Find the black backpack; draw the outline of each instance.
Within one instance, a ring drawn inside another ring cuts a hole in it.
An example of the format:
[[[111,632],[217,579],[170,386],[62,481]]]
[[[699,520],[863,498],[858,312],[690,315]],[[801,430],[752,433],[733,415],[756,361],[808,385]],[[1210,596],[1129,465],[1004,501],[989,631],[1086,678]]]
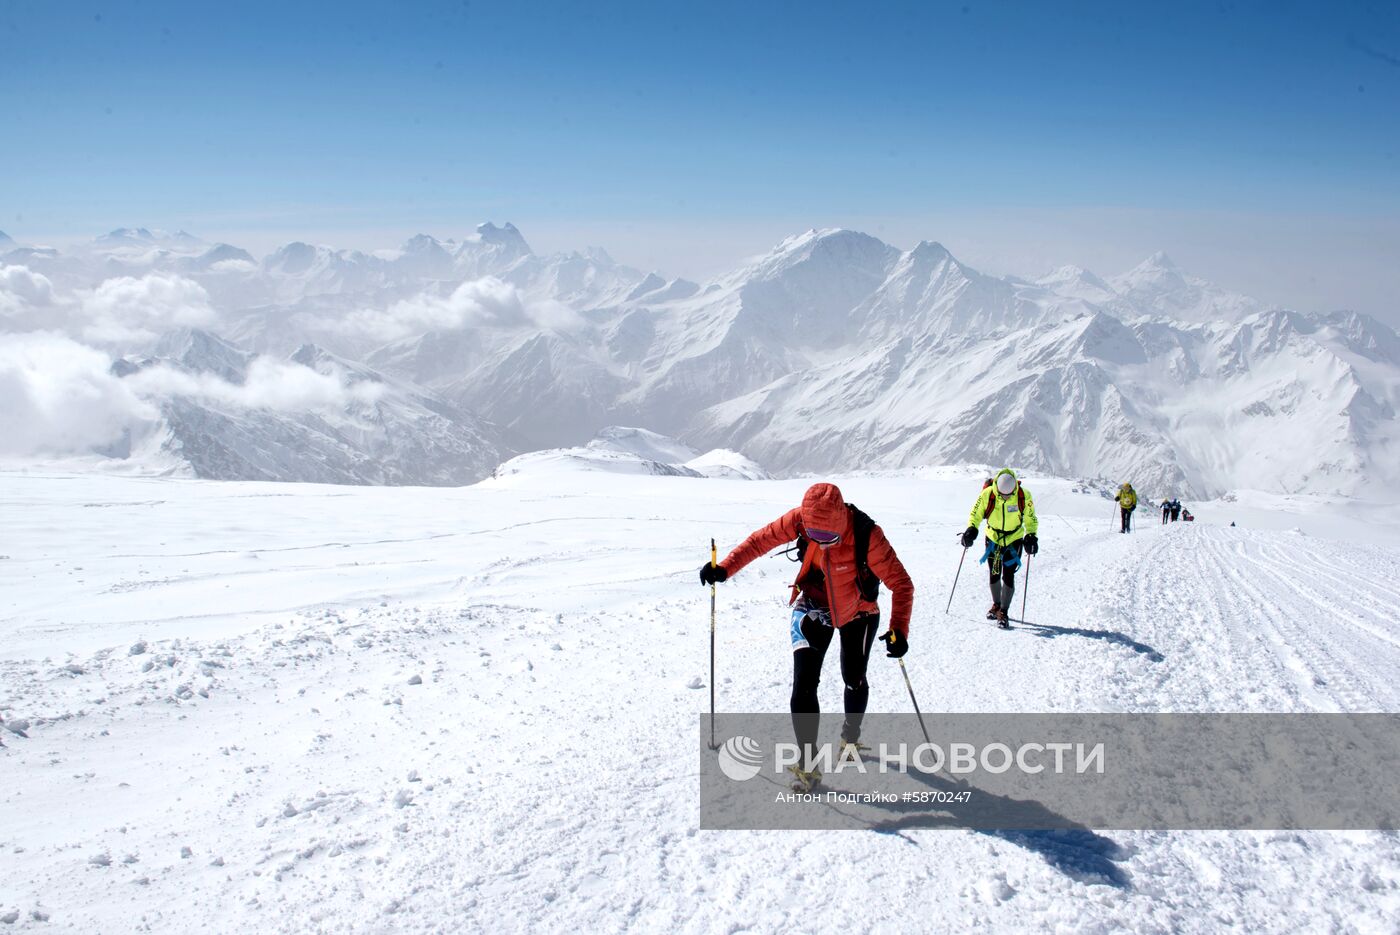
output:
[[[880,583],[878,576],[868,566],[869,545],[872,531],[877,525],[874,520],[853,504],[846,503],[852,515],[858,590],[862,600],[873,602],[878,598]],[[824,573],[814,565],[798,584],[803,590],[824,586]],[[795,547],[796,553],[795,561],[800,562],[804,561],[809,542],[805,534],[799,534]]]

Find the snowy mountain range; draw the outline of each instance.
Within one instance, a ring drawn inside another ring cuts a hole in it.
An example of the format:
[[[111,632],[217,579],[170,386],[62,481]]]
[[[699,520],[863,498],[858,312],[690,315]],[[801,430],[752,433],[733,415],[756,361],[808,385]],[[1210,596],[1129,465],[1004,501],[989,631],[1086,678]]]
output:
[[[165,450],[187,463],[197,477],[249,480],[297,480],[310,482],[413,485],[458,485],[477,481],[515,450],[498,427],[447,404],[416,387],[337,356],[313,344],[302,345],[283,365],[282,374],[301,372],[307,381],[322,375],[349,389],[323,406],[282,407],[237,392],[250,387],[252,371],[262,359],[202,330],[185,330],[165,334],[152,357],[120,359],[114,366],[121,377],[135,379],[157,370],[211,382],[188,392],[178,377],[161,397]]]
[[[202,476],[374,483],[457,483],[483,476],[515,452],[585,445],[609,425],[640,426],[700,450],[733,449],[772,472],[795,473],[947,463],[1006,463],[1031,472],[1130,480],[1149,495],[1214,496],[1234,488],[1375,495],[1400,471],[1400,339],[1385,325],[1358,313],[1304,314],[1268,307],[1191,276],[1159,253],[1121,276],[1105,277],[1068,265],[1036,280],[981,274],[932,241],[905,251],[853,230],[811,230],[711,282],[700,284],[627,267],[599,248],[540,257],[513,225],[484,224],[458,241],[417,235],[397,250],[367,253],[292,242],[259,260],[235,246],[143,229],[115,231],[80,249],[57,250],[0,243],[0,265],[15,274],[0,280],[0,309],[14,331],[40,320],[33,295],[47,295],[71,327],[121,283],[193,290],[208,312],[201,321],[201,351],[151,348],[104,347],[129,375],[147,357],[168,357],[199,373],[243,357],[222,376],[233,383],[255,358],[311,368],[347,391],[335,417],[238,405],[167,396],[157,400],[172,438],[166,445]],[[383,390],[372,404],[350,391],[366,384]],[[123,313],[155,328],[144,307]]]

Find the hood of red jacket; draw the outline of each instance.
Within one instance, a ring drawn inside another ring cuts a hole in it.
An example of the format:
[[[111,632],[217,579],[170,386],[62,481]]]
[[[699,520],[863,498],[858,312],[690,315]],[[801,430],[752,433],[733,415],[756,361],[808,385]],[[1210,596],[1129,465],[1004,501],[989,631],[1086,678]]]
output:
[[[801,515],[804,528],[828,531],[846,535],[850,526],[849,511],[839,488],[829,483],[819,483],[811,486],[804,496],[801,508]]]

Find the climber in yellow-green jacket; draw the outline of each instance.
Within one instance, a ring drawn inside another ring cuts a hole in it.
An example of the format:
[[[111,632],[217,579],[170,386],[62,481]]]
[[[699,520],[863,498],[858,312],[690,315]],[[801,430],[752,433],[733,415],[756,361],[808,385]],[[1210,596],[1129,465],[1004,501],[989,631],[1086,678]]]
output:
[[[1121,519],[1121,528],[1120,532],[1126,534],[1131,530],[1131,515],[1137,504],[1137,494],[1130,483],[1124,483],[1120,487],[1115,497],[1120,509]]]
[[[973,506],[969,518],[969,525],[961,538],[964,548],[971,547],[976,540],[979,526],[985,519],[987,526],[986,547],[980,561],[989,565],[991,591],[994,603],[986,616],[1004,627],[1009,626],[1008,614],[1015,588],[1014,576],[1021,563],[1022,553],[1033,555],[1038,554],[1037,521],[1032,495],[1021,484],[1012,469],[1003,468],[994,479],[987,482]]]

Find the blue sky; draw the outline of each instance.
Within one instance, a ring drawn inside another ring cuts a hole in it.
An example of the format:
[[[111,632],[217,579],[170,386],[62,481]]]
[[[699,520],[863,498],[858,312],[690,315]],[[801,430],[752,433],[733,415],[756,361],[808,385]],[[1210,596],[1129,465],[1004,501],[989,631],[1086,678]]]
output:
[[[485,219],[515,221],[539,250],[601,243],[623,260],[698,277],[715,272],[788,233],[814,226],[859,226],[903,246],[934,238],[993,271],[1031,273],[1064,261],[1110,273],[1161,247],[1191,270],[1297,307],[1351,305],[1389,317],[1400,287],[1400,4],[1212,4],[432,3],[65,3],[6,0],[0,7],[0,103],[8,124],[0,150],[0,228],[21,240],[85,237],[122,224],[181,228],[262,248],[296,237],[367,247],[388,245],[419,229],[450,237]]]

